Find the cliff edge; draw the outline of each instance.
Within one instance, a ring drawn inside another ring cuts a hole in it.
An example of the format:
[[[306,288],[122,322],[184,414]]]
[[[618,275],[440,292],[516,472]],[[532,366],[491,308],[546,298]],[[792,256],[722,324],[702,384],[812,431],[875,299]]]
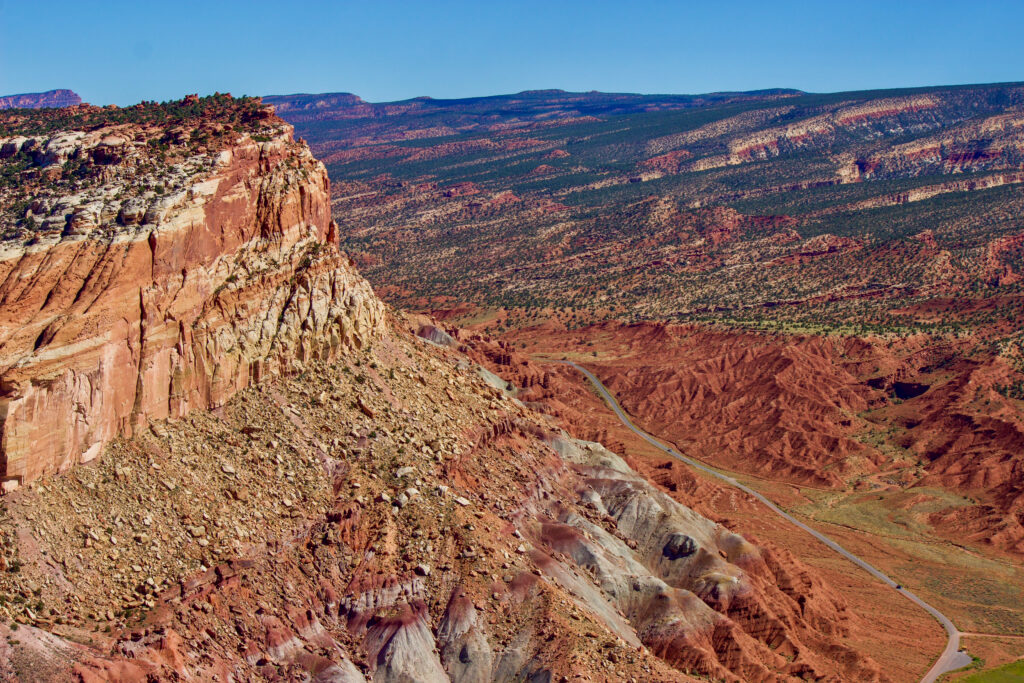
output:
[[[288,126],[254,100],[195,96],[167,105],[143,104],[129,109],[77,107],[55,123],[53,115],[8,114],[0,131],[0,163],[3,169],[0,263],[0,472],[5,490],[96,457],[113,437],[131,434],[148,420],[182,416],[195,408],[217,408],[237,391],[270,374],[283,373],[362,344],[381,330],[384,308],[336,245],[326,171]]]
[[[71,107],[82,103],[81,97],[73,91],[68,89],[56,89],[37,93],[28,93],[0,96],[0,109],[23,108],[33,109],[46,108],[56,108]]]

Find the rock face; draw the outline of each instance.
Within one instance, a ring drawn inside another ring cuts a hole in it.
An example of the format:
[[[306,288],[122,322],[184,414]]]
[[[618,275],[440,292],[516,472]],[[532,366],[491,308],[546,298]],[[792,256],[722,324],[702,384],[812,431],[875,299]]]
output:
[[[74,106],[82,103],[81,97],[76,93],[68,89],[56,89],[40,93],[30,93],[0,96],[0,109],[21,108],[58,108]]]
[[[302,94],[279,96],[270,96],[263,98],[264,102],[274,107],[276,112],[280,114],[287,112],[291,116],[300,116],[310,120],[316,120],[320,118],[351,118],[372,115],[374,106],[366,102],[356,95],[349,93],[329,93],[327,94]]]
[[[15,142],[54,153],[41,159],[46,169],[113,154],[117,159],[91,189],[35,209],[43,215],[43,226],[60,222],[62,230],[4,244],[0,256],[0,472],[7,488],[96,457],[112,437],[131,434],[148,420],[182,416],[196,408],[216,408],[239,390],[268,375],[290,371],[313,358],[326,359],[343,349],[360,346],[380,331],[384,310],[364,281],[337,249],[325,171],[304,146],[293,141],[290,127],[280,124],[272,137],[243,135],[216,154],[196,155],[178,165],[188,171],[178,191],[119,199],[138,180],[145,166],[130,129],[64,132],[49,138]]]

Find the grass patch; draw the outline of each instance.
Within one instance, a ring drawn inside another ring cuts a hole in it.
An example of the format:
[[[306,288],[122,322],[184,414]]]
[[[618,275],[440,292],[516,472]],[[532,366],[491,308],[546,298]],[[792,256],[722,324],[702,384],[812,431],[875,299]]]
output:
[[[959,683],[1018,683],[1024,679],[1024,660],[1019,660],[998,668],[986,671],[975,673],[963,678],[959,679]]]

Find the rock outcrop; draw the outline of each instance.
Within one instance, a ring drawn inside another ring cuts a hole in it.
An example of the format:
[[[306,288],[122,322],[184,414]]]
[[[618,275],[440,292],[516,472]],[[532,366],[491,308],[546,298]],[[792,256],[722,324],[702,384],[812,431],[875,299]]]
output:
[[[33,169],[63,171],[89,164],[97,169],[90,186],[74,194],[33,200],[25,218],[41,228],[24,239],[7,240],[0,249],[0,472],[6,489],[96,457],[111,438],[131,434],[148,420],[182,416],[196,408],[216,408],[239,390],[270,374],[292,371],[313,358],[325,359],[344,349],[360,346],[380,331],[384,308],[336,245],[326,172],[304,145],[293,141],[290,126],[270,119],[271,129],[262,134],[242,134],[218,151],[199,149],[155,177],[149,169],[146,131],[122,126],[3,140],[10,160],[35,149]],[[137,189],[152,182],[156,190]]]
[[[29,108],[33,109],[44,108],[58,108],[74,106],[82,103],[81,97],[70,89],[56,89],[39,93],[29,93],[0,96],[0,109],[21,108]]]

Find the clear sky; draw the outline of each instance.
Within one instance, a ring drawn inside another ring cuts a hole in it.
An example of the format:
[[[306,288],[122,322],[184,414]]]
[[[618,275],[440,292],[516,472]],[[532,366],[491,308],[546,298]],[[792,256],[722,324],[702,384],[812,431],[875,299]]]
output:
[[[1021,0],[788,2],[546,0],[542,2],[361,0],[352,2],[187,0],[90,1],[0,0],[0,95],[69,87],[94,104],[174,99],[190,93],[276,94],[347,91],[376,102],[426,95],[449,98],[550,88],[656,93],[683,93],[787,87],[819,92],[871,88],[1024,80],[1024,4]]]

